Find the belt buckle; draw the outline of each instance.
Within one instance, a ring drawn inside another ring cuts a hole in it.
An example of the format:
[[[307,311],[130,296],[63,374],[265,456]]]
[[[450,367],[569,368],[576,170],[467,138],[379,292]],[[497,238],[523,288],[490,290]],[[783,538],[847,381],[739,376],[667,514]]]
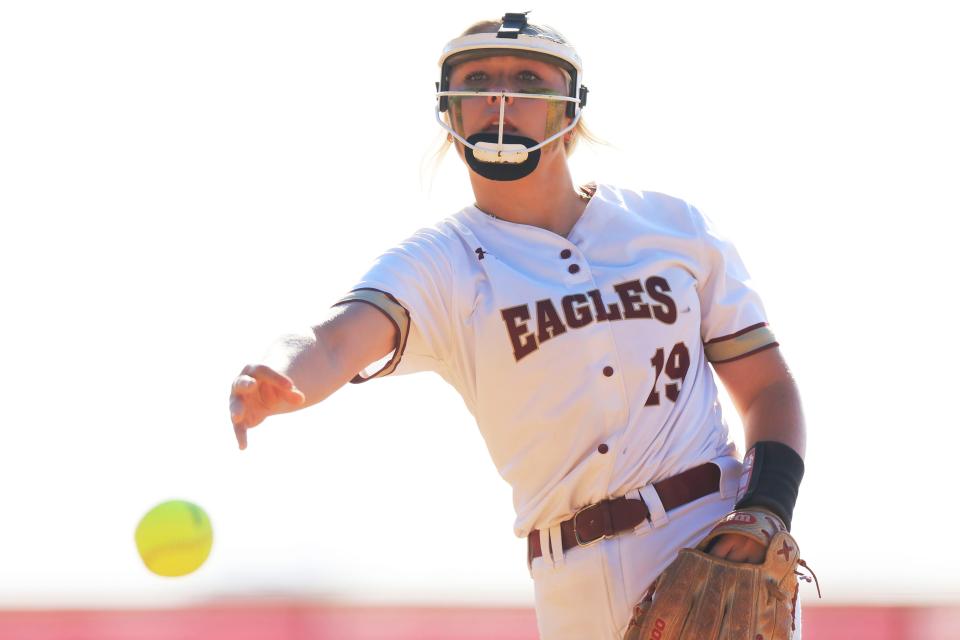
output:
[[[601,508],[605,501],[583,507],[576,512],[572,519],[573,531],[576,543],[581,547],[588,547],[601,541],[606,539],[616,537],[612,531],[608,532],[607,521],[603,522],[603,526],[604,530],[601,536],[589,541],[585,542],[581,540],[577,526],[577,519],[580,514],[588,509],[597,508]]]

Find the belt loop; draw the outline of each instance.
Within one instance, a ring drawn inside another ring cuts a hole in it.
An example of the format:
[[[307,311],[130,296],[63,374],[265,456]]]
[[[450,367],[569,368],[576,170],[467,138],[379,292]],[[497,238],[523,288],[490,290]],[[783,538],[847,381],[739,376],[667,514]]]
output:
[[[721,498],[727,498],[736,496],[740,478],[743,468],[742,463],[734,457],[728,456],[724,456],[710,461],[721,469],[720,494]]]
[[[553,567],[553,561],[550,543],[549,530],[545,528],[540,528],[538,531],[540,541],[541,555],[546,562],[549,558],[549,561]]]
[[[644,519],[633,528],[633,532],[637,534],[648,531],[653,528],[650,519]],[[644,500],[640,493],[640,489],[632,489],[624,496],[628,499],[641,501],[639,502],[644,502]],[[649,506],[648,511],[649,513]]]
[[[653,484],[654,483],[650,483],[638,490],[648,508],[650,515],[650,521],[653,527],[657,528],[666,524],[669,520],[660,498]]]
[[[559,568],[564,566],[565,558],[562,541],[562,537],[560,524],[559,523],[549,529],[549,536],[552,543],[552,556],[554,568]]]

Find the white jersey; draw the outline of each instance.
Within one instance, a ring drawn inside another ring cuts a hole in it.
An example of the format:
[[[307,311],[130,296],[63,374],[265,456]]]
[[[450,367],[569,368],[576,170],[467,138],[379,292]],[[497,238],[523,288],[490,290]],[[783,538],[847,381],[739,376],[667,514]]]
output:
[[[567,238],[537,227],[495,219],[472,205],[384,253],[342,303],[360,301],[376,305],[397,323],[399,339],[396,350],[383,368],[366,378],[432,369],[458,390],[476,420],[500,475],[512,486],[518,537],[560,523],[584,506],[614,497],[735,451],[722,417],[709,362],[729,361],[777,344],[767,325],[763,307],[736,252],[697,210],[680,200],[657,193],[625,191],[601,184]]]

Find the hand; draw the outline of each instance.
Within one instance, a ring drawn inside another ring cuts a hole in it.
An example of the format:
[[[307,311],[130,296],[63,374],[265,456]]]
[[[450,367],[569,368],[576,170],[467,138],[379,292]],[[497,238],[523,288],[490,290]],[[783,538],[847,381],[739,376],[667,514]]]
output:
[[[264,365],[247,365],[234,381],[231,388],[230,403],[231,418],[239,447],[242,451],[247,445],[247,430],[261,423],[266,417],[291,410],[305,404],[305,395],[294,384],[291,379]]]
[[[712,543],[708,552],[712,555],[734,562],[763,564],[766,553],[766,547],[752,539],[736,533],[730,533],[719,536]]]

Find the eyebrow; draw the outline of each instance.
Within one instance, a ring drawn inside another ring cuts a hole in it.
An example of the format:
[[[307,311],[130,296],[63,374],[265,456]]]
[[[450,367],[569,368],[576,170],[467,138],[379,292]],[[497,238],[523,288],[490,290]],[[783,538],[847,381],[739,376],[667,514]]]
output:
[[[567,81],[566,75],[562,70],[558,68],[543,62],[520,59],[510,67],[510,73],[516,73],[524,71],[529,71],[535,73],[545,81],[549,81],[548,74],[557,73],[562,80]],[[452,71],[451,76],[460,76],[479,71],[489,71],[488,65],[484,64],[484,59],[466,61],[456,66]],[[546,73],[545,68],[551,70]]]

